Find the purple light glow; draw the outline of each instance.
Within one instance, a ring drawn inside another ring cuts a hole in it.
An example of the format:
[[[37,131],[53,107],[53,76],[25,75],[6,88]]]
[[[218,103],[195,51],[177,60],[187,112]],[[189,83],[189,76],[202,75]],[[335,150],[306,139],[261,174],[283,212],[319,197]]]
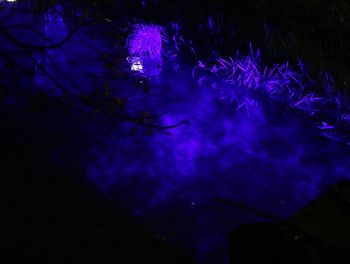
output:
[[[162,27],[156,25],[152,25],[138,24],[134,25],[134,29],[128,40],[128,46],[130,55],[135,56],[154,58],[161,58],[162,49],[163,31]]]
[[[94,154],[93,161],[89,162],[88,171],[89,178],[108,196],[126,205],[136,219],[156,234],[179,246],[185,245],[204,259],[213,252],[221,252],[217,245],[224,245],[227,232],[232,228],[232,223],[225,223],[211,204],[211,198],[216,196],[239,201],[249,206],[282,217],[286,217],[302,206],[308,201],[316,197],[322,188],[331,182],[347,177],[349,166],[346,157],[339,153],[335,162],[333,150],[338,147],[319,137],[314,128],[282,114],[282,109],[276,110],[272,104],[263,105],[244,97],[245,101],[238,107],[249,108],[248,116],[246,111],[236,111],[226,104],[218,104],[218,92],[205,83],[198,90],[190,76],[186,78],[180,73],[168,72],[164,69],[157,83],[163,89],[157,89],[153,104],[148,105],[167,113],[161,117],[164,125],[172,124],[184,119],[190,119],[189,123],[171,130],[166,133],[156,133],[147,136],[141,129],[131,137],[128,128],[113,129],[100,137],[102,141],[90,151]],[[234,220],[245,222],[256,220],[242,212],[232,212],[226,208],[221,214],[230,215]],[[218,259],[216,263],[225,263]]]

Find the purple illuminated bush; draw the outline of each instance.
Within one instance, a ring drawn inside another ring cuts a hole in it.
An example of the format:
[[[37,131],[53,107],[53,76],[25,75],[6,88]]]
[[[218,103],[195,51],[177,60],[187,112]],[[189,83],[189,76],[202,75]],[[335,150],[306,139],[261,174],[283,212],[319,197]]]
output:
[[[241,56],[237,53],[236,59],[231,57],[229,59],[217,58],[217,63],[212,67],[211,71],[220,75],[224,80],[224,81],[237,86],[249,89],[257,89],[262,90],[272,96],[286,96],[290,98],[296,95],[304,90],[305,85],[301,74],[290,67],[288,63],[282,64],[277,64],[271,68],[267,67],[262,67],[261,59],[259,50],[255,52],[251,49],[249,56]]]
[[[225,88],[220,91],[220,99],[227,99],[231,102],[236,102],[238,110],[242,104],[246,106],[247,98],[239,90],[240,87],[247,91],[252,90],[260,91],[278,100],[286,102],[291,106],[311,113],[317,110],[318,106],[329,103],[330,99],[326,97],[326,92],[318,93],[309,88],[316,82],[309,77],[305,64],[300,60],[297,70],[293,68],[287,63],[281,64],[277,64],[272,67],[263,66],[259,50],[255,52],[251,47],[249,56],[240,56],[238,52],[235,57],[230,57],[226,59],[218,57],[214,65],[208,66],[200,60],[199,65],[194,68],[193,75],[195,78],[198,74],[199,70],[204,71],[204,75],[210,73],[222,80],[226,83],[230,84],[231,89]],[[196,79],[199,83],[203,83],[204,77],[202,76]],[[332,82],[329,80],[327,87],[329,91]],[[345,119],[348,116],[344,115]]]
[[[145,57],[152,58],[161,58],[162,50],[163,28],[157,25],[136,24],[138,25],[134,25],[134,28],[128,40],[128,47],[130,55],[135,56]]]
[[[250,89],[255,89],[260,86],[261,78],[261,74],[259,68],[259,52],[255,53],[257,54],[253,53],[250,56],[239,58],[234,59],[230,57],[228,61],[222,58],[217,58],[217,64],[212,68],[212,72],[215,72],[219,74],[223,77],[225,81],[240,87],[244,87]]]

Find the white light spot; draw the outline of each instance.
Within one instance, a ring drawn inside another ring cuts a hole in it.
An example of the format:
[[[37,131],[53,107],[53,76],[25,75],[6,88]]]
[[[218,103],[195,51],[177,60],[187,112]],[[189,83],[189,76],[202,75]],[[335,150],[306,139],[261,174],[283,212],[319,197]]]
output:
[[[141,62],[142,61],[134,61],[131,65],[131,71],[133,71],[142,72],[143,70],[143,66]]]

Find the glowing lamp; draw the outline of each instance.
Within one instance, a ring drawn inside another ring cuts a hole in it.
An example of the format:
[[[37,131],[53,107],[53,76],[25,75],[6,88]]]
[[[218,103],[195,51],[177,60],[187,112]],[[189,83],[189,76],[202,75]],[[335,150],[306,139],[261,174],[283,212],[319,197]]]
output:
[[[131,69],[132,71],[143,72],[143,66],[141,61],[136,61],[131,64]]]
[[[134,72],[138,72],[142,73],[143,71],[144,66],[143,65],[142,59],[139,57],[133,57],[131,56],[127,58],[127,60],[130,65],[130,70]]]

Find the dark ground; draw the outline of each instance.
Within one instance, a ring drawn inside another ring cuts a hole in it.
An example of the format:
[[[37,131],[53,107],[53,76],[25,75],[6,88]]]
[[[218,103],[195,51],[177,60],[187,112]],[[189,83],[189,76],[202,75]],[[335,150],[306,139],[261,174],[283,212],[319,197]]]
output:
[[[80,132],[81,119],[74,117],[56,116],[54,123],[42,122],[46,114],[40,114],[16,107],[7,107],[1,106],[2,127],[1,132],[1,153],[2,161],[1,186],[2,204],[1,223],[1,263],[21,263],[25,262],[48,263],[72,263],[90,261],[104,263],[191,263],[187,257],[165,243],[156,239],[152,235],[140,230],[121,212],[112,211],[106,200],[99,196],[92,186],[82,185],[81,179],[83,175],[83,162],[78,160],[85,148],[86,138],[82,139]],[[61,166],[52,163],[50,152],[56,148],[56,159],[61,159]],[[55,125],[61,127],[56,130]]]

